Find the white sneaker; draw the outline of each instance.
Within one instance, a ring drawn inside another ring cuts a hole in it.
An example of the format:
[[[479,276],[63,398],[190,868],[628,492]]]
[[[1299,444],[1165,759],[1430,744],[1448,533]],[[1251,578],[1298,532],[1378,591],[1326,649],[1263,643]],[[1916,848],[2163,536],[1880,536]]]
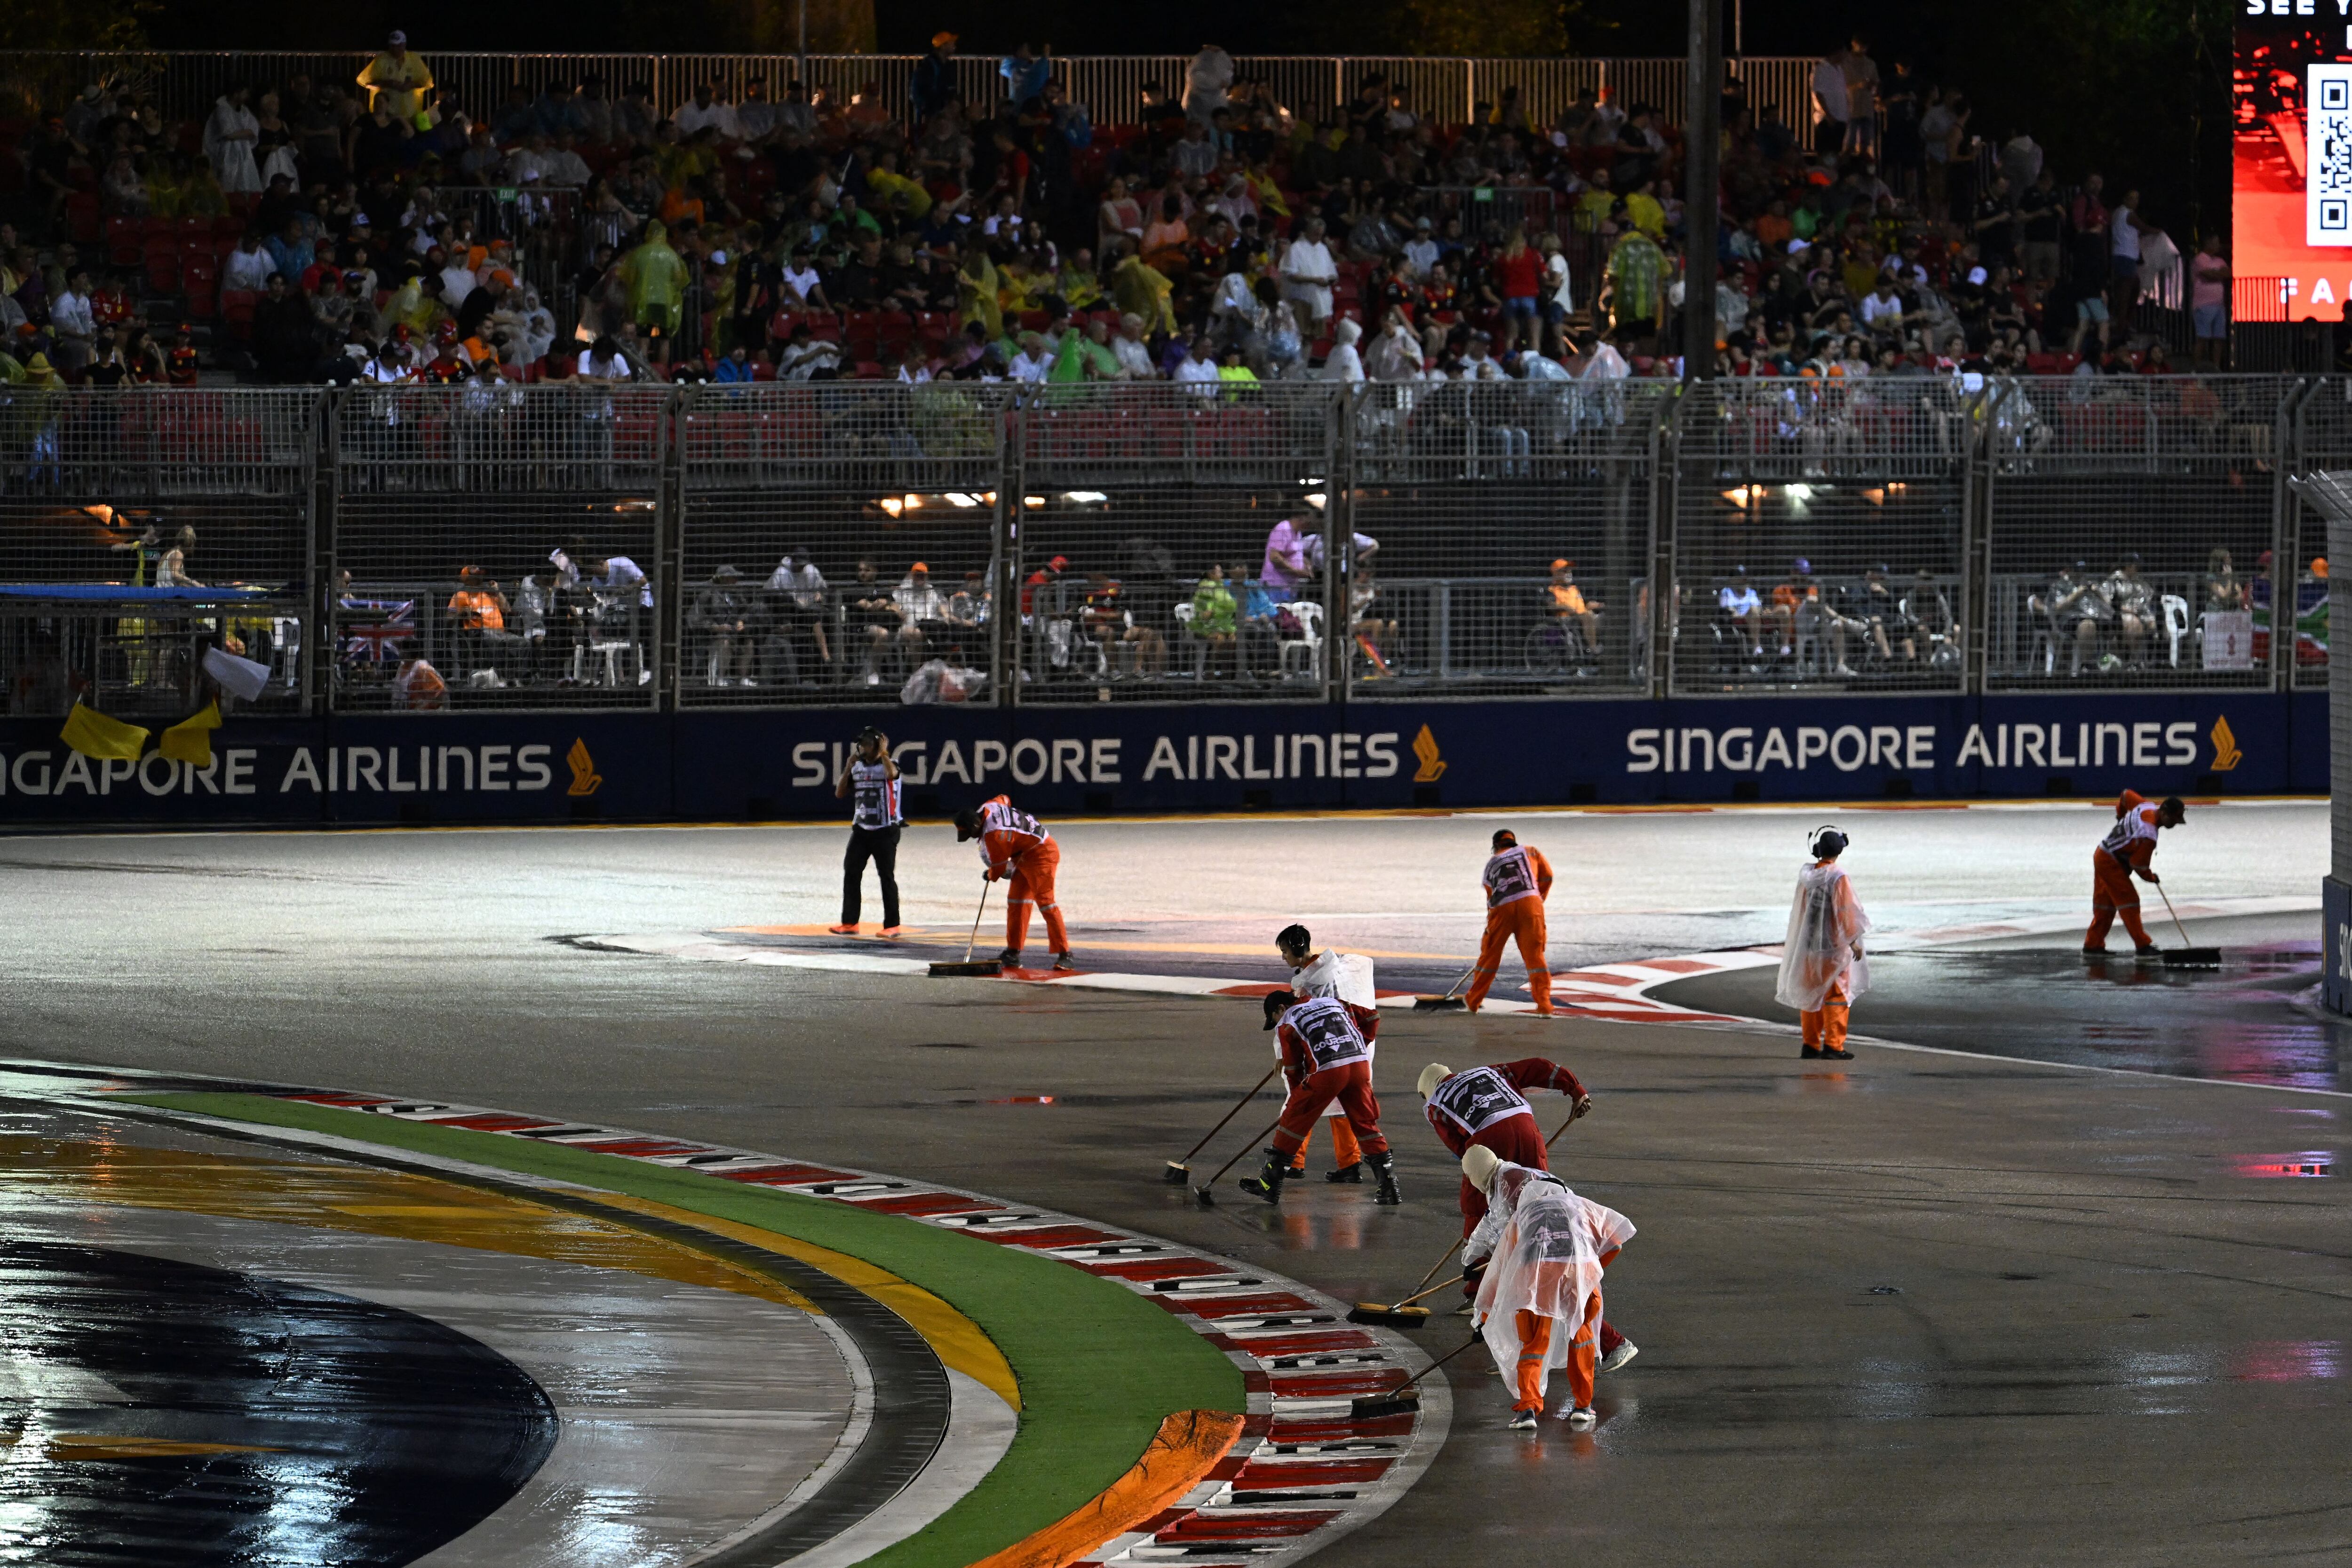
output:
[[[1565,1418],[1570,1430],[1591,1430],[1597,1425],[1596,1412],[1591,1407],[1578,1407],[1570,1411]]]
[[[1508,1424],[1508,1428],[1514,1430],[1535,1430],[1538,1426],[1538,1416],[1536,1411],[1515,1411]]]
[[[1624,1366],[1639,1354],[1638,1347],[1629,1341],[1623,1341],[1600,1363],[1598,1370],[1605,1372],[1613,1372]]]

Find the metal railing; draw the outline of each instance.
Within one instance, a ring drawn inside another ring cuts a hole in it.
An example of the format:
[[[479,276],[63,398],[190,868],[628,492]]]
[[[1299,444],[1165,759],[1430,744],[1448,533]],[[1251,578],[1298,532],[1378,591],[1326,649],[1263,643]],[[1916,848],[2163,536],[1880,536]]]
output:
[[[1258,85],[1295,116],[1313,122],[1342,110],[1369,78],[1381,78],[1418,116],[1450,124],[1467,122],[1479,106],[1497,107],[1512,88],[1529,123],[1546,126],[1570,106],[1579,91],[1608,89],[1621,105],[1652,103],[1674,124],[1683,120],[1685,67],[1682,58],[1507,58],[1456,57],[1235,56],[1237,78]],[[614,102],[634,84],[646,88],[656,113],[667,116],[707,81],[723,101],[738,102],[750,81],[762,80],[772,101],[794,78],[842,105],[870,88],[895,116],[904,112],[919,56],[750,54],[521,54],[419,51],[436,81],[478,118],[501,107],[518,83],[534,97],[551,83],[575,87],[593,75]],[[299,76],[316,83],[351,84],[374,51],[0,51],[0,93],[11,92],[29,109],[56,110],[86,83],[103,79],[152,95],[170,119],[201,119],[222,92],[237,84],[283,85]],[[1191,56],[1065,56],[1052,61],[1054,77],[1101,125],[1138,122],[1147,84],[1181,97]],[[1811,57],[1750,57],[1731,63],[1757,111],[1770,104],[1793,129],[1811,123]],[[992,112],[1004,94],[997,57],[959,56],[953,63],[957,91],[969,105]]]
[[[14,710],[43,710],[79,692],[131,713],[168,714],[202,689],[202,650],[234,644],[273,672],[261,703],[292,710],[719,707],[948,701],[991,703],[2095,689],[2293,689],[2326,676],[2328,591],[2322,531],[2285,478],[2352,466],[2352,382],[2329,376],[1727,381],[1685,389],[1660,381],[1407,383],[577,385],[0,392],[0,667]]]

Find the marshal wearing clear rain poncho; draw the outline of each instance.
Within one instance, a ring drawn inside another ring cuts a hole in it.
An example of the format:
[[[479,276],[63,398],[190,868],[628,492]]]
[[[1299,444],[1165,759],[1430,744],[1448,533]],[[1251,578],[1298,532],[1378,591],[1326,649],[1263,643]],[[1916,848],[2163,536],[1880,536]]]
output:
[[[1862,936],[1872,928],[1845,872],[1832,860],[1809,863],[1800,870],[1775,994],[1776,1000],[1802,1013],[1818,1012],[1833,992],[1843,991],[1839,1001],[1849,1003],[1869,988],[1868,963],[1858,948]]]
[[[1545,1377],[1552,1368],[1568,1368],[1576,1408],[1590,1409],[1593,1398],[1594,1327],[1601,1316],[1601,1287],[1606,1264],[1636,1231],[1626,1217],[1575,1193],[1551,1174],[1499,1159],[1483,1186],[1489,1196],[1487,1213],[1464,1247],[1465,1266],[1486,1265],[1475,1302],[1475,1320],[1494,1357],[1498,1372],[1517,1395],[1517,1408],[1541,1409]]]

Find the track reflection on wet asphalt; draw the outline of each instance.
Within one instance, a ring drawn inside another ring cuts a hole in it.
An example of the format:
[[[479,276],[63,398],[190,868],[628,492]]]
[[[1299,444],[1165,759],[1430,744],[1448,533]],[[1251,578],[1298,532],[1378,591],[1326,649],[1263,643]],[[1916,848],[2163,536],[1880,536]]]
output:
[[[1897,1041],[2039,1061],[2118,1069],[2292,1088],[2352,1092],[2352,1020],[2326,1013],[2312,999],[2321,967],[2316,941],[2250,949],[2225,947],[2221,970],[2187,970],[2135,962],[2128,954],[2088,962],[2072,948],[1929,949],[1879,955],[1871,959],[1873,989],[1853,1007],[1854,1031]],[[1796,1013],[1772,1000],[1776,970],[1759,967],[1668,982],[1652,994],[1676,1004],[1793,1025]]]
[[[0,1562],[55,1568],[175,1568],[200,1563],[287,1568],[304,1563],[404,1563],[470,1529],[516,1493],[556,1442],[557,1413],[532,1380],[505,1357],[456,1331],[400,1309],[254,1276],[122,1250],[0,1239],[0,1378],[9,1396],[1,1402]]]

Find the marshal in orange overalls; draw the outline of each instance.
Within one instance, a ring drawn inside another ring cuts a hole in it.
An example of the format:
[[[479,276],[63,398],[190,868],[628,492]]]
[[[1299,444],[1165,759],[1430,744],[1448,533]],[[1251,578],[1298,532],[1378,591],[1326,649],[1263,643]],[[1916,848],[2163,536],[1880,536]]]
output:
[[[990,878],[1009,877],[1006,948],[1016,956],[1025,944],[1033,912],[1042,913],[1049,945],[1057,956],[1068,954],[1070,946],[1064,919],[1055,899],[1055,878],[1059,862],[1058,845],[1040,821],[1011,806],[1008,796],[999,795],[981,807],[981,852]]]
[[[1505,830],[1494,834],[1493,853],[1481,876],[1487,903],[1486,925],[1465,1001],[1469,1011],[1478,1011],[1496,977],[1506,941],[1515,940],[1528,973],[1529,989],[1539,1015],[1552,1015],[1550,979],[1546,960],[1547,932],[1544,903],[1553,883],[1553,873],[1545,857],[1536,849],[1518,845],[1514,834]]]
[[[2094,852],[2094,913],[2084,940],[2084,952],[2104,952],[2110,927],[2118,915],[2138,951],[2154,947],[2140,918],[2140,900],[2134,884],[2134,872],[2145,871],[2150,864],[2159,826],[2160,806],[2128,789],[2118,800],[2116,823]]]

